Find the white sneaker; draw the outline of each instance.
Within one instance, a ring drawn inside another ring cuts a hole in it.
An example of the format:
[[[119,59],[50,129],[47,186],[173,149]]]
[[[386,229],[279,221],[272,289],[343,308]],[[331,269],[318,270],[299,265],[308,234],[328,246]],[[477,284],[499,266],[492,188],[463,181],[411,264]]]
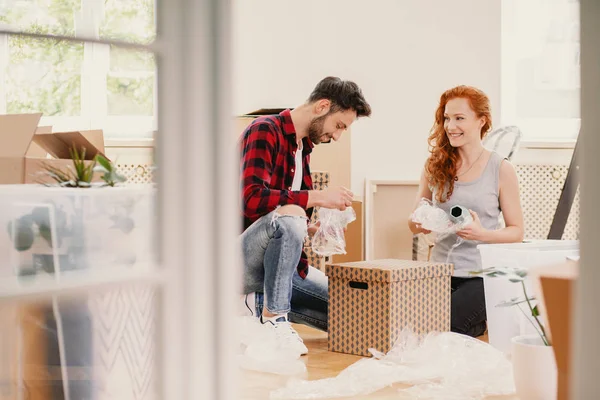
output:
[[[302,339],[291,325],[286,316],[281,316],[271,319],[260,319],[262,324],[269,327],[273,330],[280,345],[283,348],[289,349],[301,355],[307,355],[308,350]]]

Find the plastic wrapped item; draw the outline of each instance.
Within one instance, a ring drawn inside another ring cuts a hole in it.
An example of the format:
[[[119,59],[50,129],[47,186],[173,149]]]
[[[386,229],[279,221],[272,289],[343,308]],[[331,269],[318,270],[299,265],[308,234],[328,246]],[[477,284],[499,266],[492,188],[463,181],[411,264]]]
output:
[[[313,381],[291,380],[286,387],[271,392],[271,399],[323,399],[356,396],[364,396],[396,383],[412,385],[408,388],[400,389],[399,398],[417,398],[437,400],[477,400],[494,395],[506,395],[515,393],[511,364],[503,354],[489,345],[474,338],[450,332],[440,333],[431,333],[423,337],[416,336],[410,329],[405,329],[394,347],[385,355],[371,348],[374,358],[360,360],[341,372],[337,377]]]
[[[320,225],[312,240],[312,248],[314,252],[322,256],[330,256],[336,254],[346,254],[345,245],[345,239],[344,230],[348,224],[356,219],[356,214],[351,206],[342,211],[335,209],[319,208],[319,219]]]
[[[449,219],[454,225],[459,230],[467,226],[473,222],[473,220],[469,210],[462,206],[453,206],[449,212]]]
[[[439,234],[447,234],[454,233],[462,229],[466,226],[473,222],[473,220],[469,210],[462,206],[453,206],[448,214],[440,208],[434,206],[432,202],[428,199],[422,198],[417,208],[411,216],[411,220],[416,223],[420,224],[423,228]]]
[[[280,341],[278,341],[273,330],[260,323],[256,317],[239,317],[238,324],[240,335],[240,351],[238,355],[238,359],[240,367],[245,369],[281,375],[296,375],[306,373],[306,366],[300,359],[300,354],[288,350],[280,346]]]

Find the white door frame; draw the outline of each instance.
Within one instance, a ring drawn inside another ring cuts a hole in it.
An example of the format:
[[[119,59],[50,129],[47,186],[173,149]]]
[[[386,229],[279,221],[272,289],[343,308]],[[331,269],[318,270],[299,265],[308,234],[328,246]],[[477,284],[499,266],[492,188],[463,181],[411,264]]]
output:
[[[164,399],[236,399],[235,368],[233,363],[234,339],[233,314],[235,293],[238,286],[240,258],[236,244],[241,222],[238,203],[238,175],[235,158],[235,137],[231,133],[231,64],[230,60],[231,0],[163,0],[158,2],[158,31],[156,47],[158,63],[158,105],[157,166],[159,188],[160,232],[159,242],[162,250],[162,262],[169,274],[166,286],[162,319],[163,346],[161,363]]]
[[[600,369],[600,344],[597,333],[600,329],[600,314],[597,309],[600,302],[600,269],[597,264],[600,259],[600,248],[597,237],[600,230],[600,209],[597,202],[600,197],[600,180],[597,175],[600,170],[600,158],[597,154],[600,150],[600,48],[598,44],[600,40],[600,2],[596,0],[580,0],[581,34],[581,117],[582,121],[580,137],[582,151],[581,162],[581,220],[580,224],[581,254],[578,284],[575,293],[574,321],[565,321],[565,323],[574,323],[574,334],[572,338],[573,358],[573,371],[571,375],[571,398],[577,400],[595,399],[600,397],[600,381],[597,376]]]

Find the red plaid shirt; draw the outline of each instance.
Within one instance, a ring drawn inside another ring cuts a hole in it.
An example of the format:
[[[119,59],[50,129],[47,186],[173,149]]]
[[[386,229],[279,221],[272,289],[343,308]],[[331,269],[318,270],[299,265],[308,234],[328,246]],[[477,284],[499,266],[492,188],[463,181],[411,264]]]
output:
[[[243,202],[244,230],[248,228],[254,221],[276,209],[276,207],[291,204],[297,205],[306,210],[309,196],[308,191],[313,189],[312,180],[309,167],[310,154],[314,145],[308,138],[303,138],[303,149],[302,168],[303,176],[301,190],[292,191],[295,163],[295,155],[298,148],[296,136],[296,131],[291,118],[290,110],[284,110],[278,115],[259,117],[244,131],[240,140],[241,152],[241,179]],[[303,251],[297,270],[302,279],[306,277],[308,270],[308,259]],[[312,209],[306,211],[310,218]]]

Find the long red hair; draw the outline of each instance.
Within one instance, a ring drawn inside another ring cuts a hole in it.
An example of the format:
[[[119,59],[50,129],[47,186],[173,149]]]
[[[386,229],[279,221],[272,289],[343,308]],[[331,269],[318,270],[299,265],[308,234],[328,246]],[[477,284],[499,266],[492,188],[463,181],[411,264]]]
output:
[[[482,117],[486,120],[481,130],[482,140],[491,129],[492,123],[490,102],[486,94],[480,90],[476,88],[468,86],[458,86],[448,90],[441,95],[438,107],[435,114],[435,121],[431,129],[428,141],[431,154],[426,163],[425,170],[428,177],[429,183],[431,189],[437,189],[437,193],[436,198],[438,202],[444,202],[451,197],[453,192],[459,156],[457,148],[451,146],[444,127],[444,118],[445,108],[448,101],[455,98],[465,98],[478,118]]]

